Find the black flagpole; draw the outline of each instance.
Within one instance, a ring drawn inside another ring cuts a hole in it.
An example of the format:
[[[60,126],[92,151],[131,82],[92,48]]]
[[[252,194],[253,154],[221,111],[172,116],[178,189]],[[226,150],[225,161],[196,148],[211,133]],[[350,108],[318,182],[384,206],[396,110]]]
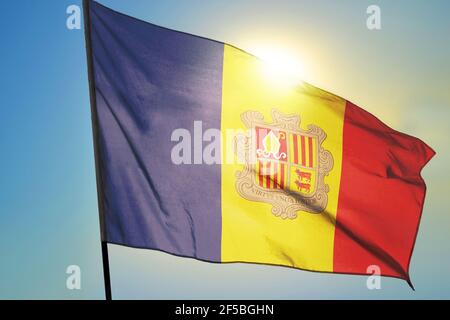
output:
[[[91,31],[90,12],[89,8],[91,0],[83,0],[84,23],[88,74],[90,98],[91,112],[92,128],[93,132],[94,150],[96,174],[97,192],[99,213],[101,237],[101,243],[103,266],[105,293],[106,300],[112,300],[111,290],[111,286],[109,265],[108,248],[106,240],[106,233],[104,217],[104,211],[102,177],[100,169],[100,155],[98,142],[99,140],[96,97],[94,71],[93,59],[92,52]]]

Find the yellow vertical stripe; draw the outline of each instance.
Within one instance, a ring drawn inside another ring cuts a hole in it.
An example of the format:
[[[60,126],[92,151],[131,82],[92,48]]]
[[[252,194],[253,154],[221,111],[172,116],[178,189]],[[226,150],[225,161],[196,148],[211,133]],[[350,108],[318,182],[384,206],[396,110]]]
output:
[[[266,188],[270,188],[270,163],[269,161],[265,161],[264,166],[265,166],[264,177],[264,185]],[[268,179],[269,176],[269,181]]]
[[[318,162],[316,142],[317,140],[318,139],[314,138],[312,140],[313,159],[313,163],[312,164],[313,168],[317,166]]]
[[[272,188],[273,187],[273,183],[274,163],[275,162],[271,161],[269,163],[270,172],[269,170],[269,181],[270,185],[268,185],[268,188]]]
[[[323,129],[328,135],[322,146],[331,152],[334,162],[334,168],[325,179],[325,183],[329,185],[328,203],[324,214],[313,214],[300,211],[295,219],[282,219],[272,214],[272,205],[266,202],[251,201],[242,197],[236,189],[236,173],[243,169],[243,164],[222,164],[222,262],[239,261],[284,265],[319,271],[333,271],[333,261],[334,221],[336,215],[342,157],[342,134],[345,105],[345,100],[305,84],[298,85],[294,87],[267,73],[263,63],[251,55],[232,47],[225,45],[224,58],[222,106],[222,130],[231,129],[247,129],[241,119],[241,114],[249,110],[261,112],[266,122],[272,123],[271,111],[274,107],[285,115],[300,115],[302,129],[306,130],[309,125],[316,125]],[[286,167],[285,184],[290,173]],[[299,162],[301,162],[301,149],[299,140]],[[288,152],[294,151],[291,144]],[[293,159],[293,155],[289,155],[289,159]]]

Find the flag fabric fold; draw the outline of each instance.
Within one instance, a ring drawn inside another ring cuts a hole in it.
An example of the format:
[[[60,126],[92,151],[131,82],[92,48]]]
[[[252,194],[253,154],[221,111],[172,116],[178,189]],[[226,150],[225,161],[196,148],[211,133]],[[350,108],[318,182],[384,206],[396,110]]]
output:
[[[426,186],[420,174],[421,170],[434,155],[434,151],[420,140],[389,128],[375,117],[347,100],[304,83],[294,85],[268,72],[263,62],[250,54],[224,43],[156,26],[114,11],[92,1],[90,7],[91,46],[96,104],[94,109],[98,136],[98,169],[104,230],[103,241],[126,246],[159,250],[176,255],[212,262],[243,262],[279,265],[314,271],[367,275],[369,266],[378,265],[382,275],[409,280],[409,266],[424,204]]]

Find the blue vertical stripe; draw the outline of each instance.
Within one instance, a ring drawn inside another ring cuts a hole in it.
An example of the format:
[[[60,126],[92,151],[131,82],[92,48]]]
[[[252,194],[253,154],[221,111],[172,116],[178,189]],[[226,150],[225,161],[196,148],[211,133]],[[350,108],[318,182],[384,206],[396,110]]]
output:
[[[210,128],[220,128],[223,52],[224,44],[155,26],[129,17],[92,2],[91,9],[91,25],[100,150],[100,171],[103,184],[103,201],[105,209],[106,241],[113,243],[136,247],[156,249],[179,255],[220,262],[221,252],[221,174],[220,165],[174,165],[171,160],[171,150],[175,143],[170,141],[173,130],[186,127],[192,134],[194,121],[202,121],[204,131]]]

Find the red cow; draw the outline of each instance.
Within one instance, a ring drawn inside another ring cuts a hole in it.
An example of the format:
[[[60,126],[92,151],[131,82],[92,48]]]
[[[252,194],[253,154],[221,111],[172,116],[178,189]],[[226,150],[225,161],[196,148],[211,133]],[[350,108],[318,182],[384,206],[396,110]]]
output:
[[[295,183],[300,191],[304,190],[304,191],[309,193],[310,191],[311,186],[310,184],[302,183],[297,180],[296,179]]]
[[[310,182],[311,180],[311,173],[303,172],[302,173],[299,169],[295,169],[297,170],[295,171],[299,179],[302,181],[305,180],[303,181]]]

